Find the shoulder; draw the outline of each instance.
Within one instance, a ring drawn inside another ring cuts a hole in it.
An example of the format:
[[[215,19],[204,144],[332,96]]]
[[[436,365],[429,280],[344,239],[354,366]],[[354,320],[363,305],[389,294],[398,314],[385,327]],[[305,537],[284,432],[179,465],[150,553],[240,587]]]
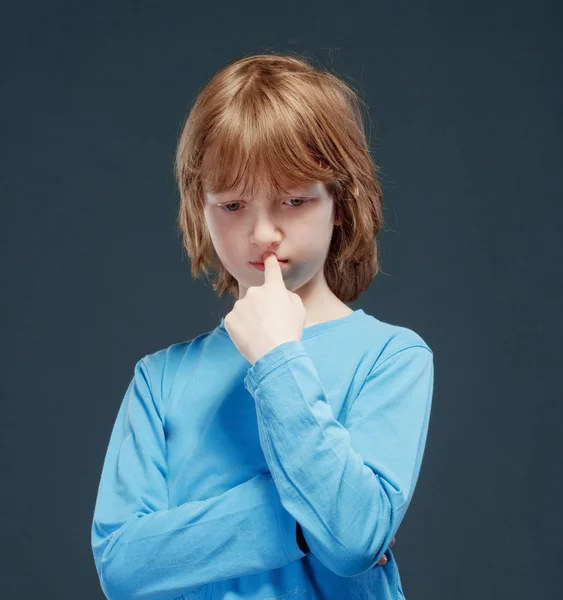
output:
[[[413,329],[405,326],[383,321],[371,315],[367,315],[362,334],[365,338],[365,346],[370,349],[370,357],[373,367],[377,366],[398,353],[404,353],[405,360],[412,356],[428,356],[432,360],[433,352],[427,340],[419,333]]]
[[[160,402],[168,398],[174,385],[177,374],[182,371],[182,367],[193,353],[198,351],[206,341],[214,332],[208,332],[185,341],[178,342],[144,355],[137,363],[136,368],[142,367],[146,372],[150,387],[153,394],[159,398]]]

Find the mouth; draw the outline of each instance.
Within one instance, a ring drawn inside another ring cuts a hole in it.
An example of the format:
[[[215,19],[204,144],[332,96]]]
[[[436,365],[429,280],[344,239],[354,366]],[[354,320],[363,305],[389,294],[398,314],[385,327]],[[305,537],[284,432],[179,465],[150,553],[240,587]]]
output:
[[[264,263],[262,262],[250,262],[251,265],[256,268],[260,270],[264,270]],[[278,263],[280,267],[288,263],[288,262],[287,258],[286,260],[278,259]]]

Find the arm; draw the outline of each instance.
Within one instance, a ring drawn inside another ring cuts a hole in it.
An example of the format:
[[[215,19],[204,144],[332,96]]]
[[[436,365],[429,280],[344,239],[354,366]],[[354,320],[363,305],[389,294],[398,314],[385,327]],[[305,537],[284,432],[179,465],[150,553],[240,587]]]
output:
[[[381,359],[368,374],[343,426],[335,419],[315,368],[300,341],[291,341],[278,346],[262,357],[250,368],[245,379],[245,385],[255,398],[261,444],[283,505],[301,526],[312,553],[329,569],[340,576],[354,576],[372,568],[388,548],[408,508],[419,473],[428,427],[433,387],[433,355],[428,347],[419,345],[405,347]]]
[[[228,579],[279,568],[304,556],[295,540],[296,520],[283,509],[270,473],[261,474],[229,490],[222,495],[169,508],[168,503],[166,445],[161,409],[152,392],[149,372],[144,361],[139,360],[114,424],[101,475],[91,531],[91,543],[97,571],[103,591],[110,600],[138,598],[156,600],[169,600],[214,581]]]

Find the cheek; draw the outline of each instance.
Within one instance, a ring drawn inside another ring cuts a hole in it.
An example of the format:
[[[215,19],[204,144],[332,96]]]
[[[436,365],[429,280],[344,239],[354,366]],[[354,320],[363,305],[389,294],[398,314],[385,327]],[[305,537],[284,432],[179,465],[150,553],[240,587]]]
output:
[[[212,218],[206,217],[206,221],[207,229],[215,247],[222,247],[227,242],[230,231],[220,220]]]
[[[241,244],[241,238],[237,230],[233,227],[227,227],[215,224],[210,233],[214,247],[221,260],[226,264],[236,263],[239,252],[238,249]]]

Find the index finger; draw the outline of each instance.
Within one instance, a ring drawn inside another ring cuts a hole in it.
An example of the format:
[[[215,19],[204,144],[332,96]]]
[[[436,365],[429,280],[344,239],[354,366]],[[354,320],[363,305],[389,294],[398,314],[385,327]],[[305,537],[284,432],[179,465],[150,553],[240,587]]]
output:
[[[279,281],[284,284],[281,268],[278,262],[276,255],[270,252],[264,260],[264,272],[265,278],[264,283]]]

